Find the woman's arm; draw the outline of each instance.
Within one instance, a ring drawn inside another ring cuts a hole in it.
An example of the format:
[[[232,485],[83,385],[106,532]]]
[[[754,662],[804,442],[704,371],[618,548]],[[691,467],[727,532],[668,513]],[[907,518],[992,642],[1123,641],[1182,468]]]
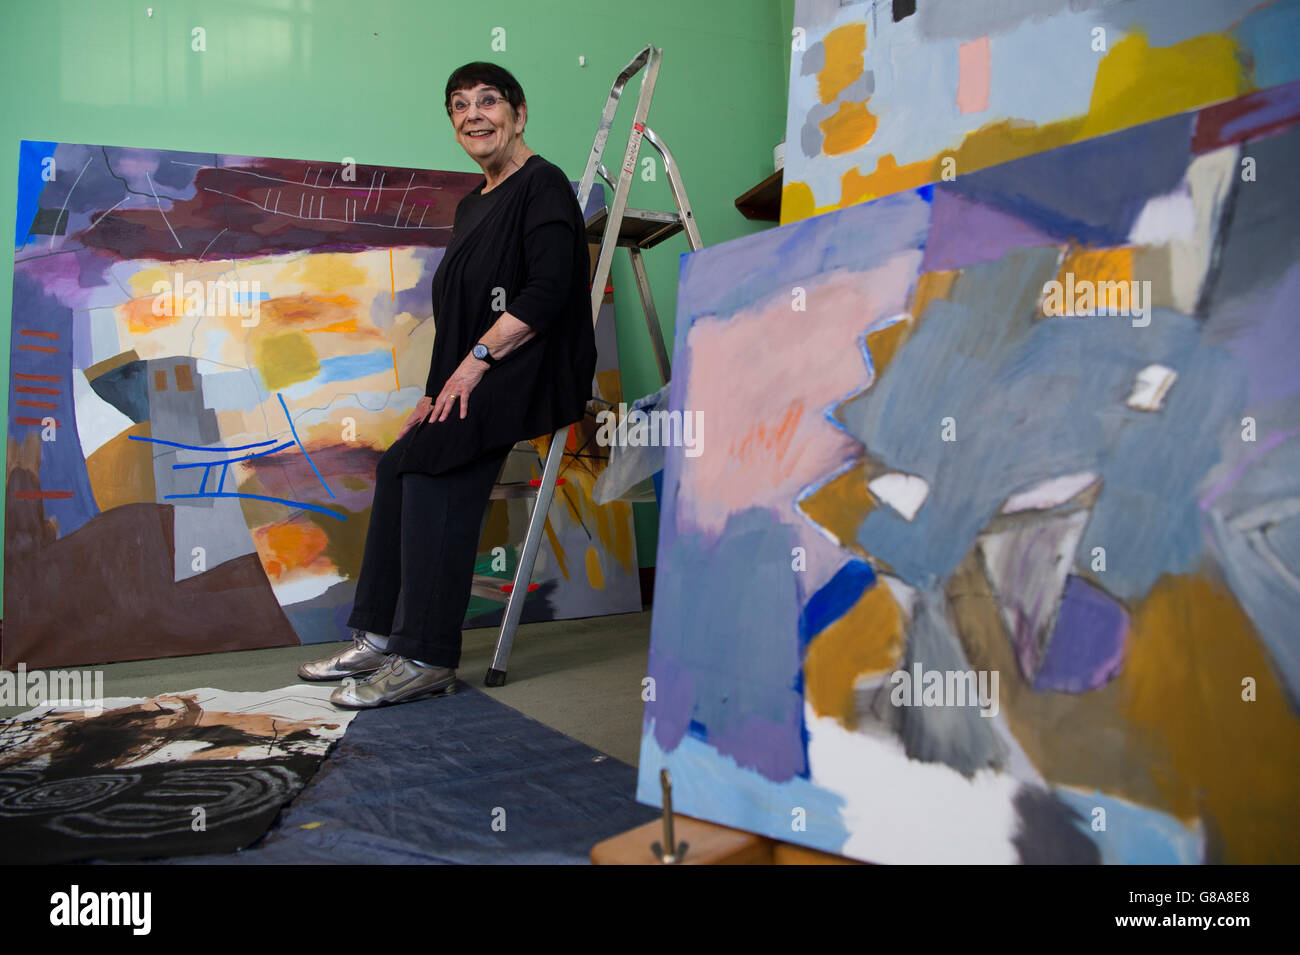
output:
[[[487,332],[479,339],[479,343],[485,345],[494,359],[501,359],[535,336],[536,332],[533,327],[506,311],[499,318]],[[481,363],[486,370],[487,363]]]
[[[446,382],[432,405],[433,419],[440,422],[446,419],[455,405],[459,405],[460,418],[465,418],[468,411],[468,396],[490,367],[488,362],[475,358],[471,354],[466,356]],[[478,341],[487,347],[491,356],[498,360],[509,354],[536,335],[532,327],[506,311],[497,320]]]

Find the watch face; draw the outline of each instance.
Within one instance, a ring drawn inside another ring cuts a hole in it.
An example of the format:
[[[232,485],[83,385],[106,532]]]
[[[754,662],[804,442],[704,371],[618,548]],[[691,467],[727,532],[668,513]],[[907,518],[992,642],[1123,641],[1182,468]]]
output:
[[[480,359],[485,359],[488,354],[488,349],[483,344],[477,344],[474,346],[473,353],[474,357]]]

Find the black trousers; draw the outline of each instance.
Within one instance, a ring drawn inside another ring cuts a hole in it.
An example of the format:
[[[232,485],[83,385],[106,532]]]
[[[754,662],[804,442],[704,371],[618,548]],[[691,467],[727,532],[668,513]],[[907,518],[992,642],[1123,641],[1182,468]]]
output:
[[[409,472],[398,476],[396,468],[406,442],[400,439],[382,455],[377,467],[373,504],[349,627],[389,636],[388,651],[437,666],[458,667],[461,653],[461,628],[468,605],[481,527],[492,487],[510,450],[509,446],[491,451],[473,462],[435,476]]]

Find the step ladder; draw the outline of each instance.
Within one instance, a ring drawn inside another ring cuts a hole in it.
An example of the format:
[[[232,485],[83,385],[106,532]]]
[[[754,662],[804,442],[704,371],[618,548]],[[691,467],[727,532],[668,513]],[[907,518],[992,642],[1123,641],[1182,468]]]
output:
[[[619,73],[607,99],[577,194],[578,208],[586,209],[597,173],[613,192],[612,201],[586,218],[588,241],[601,243],[591,287],[592,326],[597,322],[616,247],[627,248],[662,383],[667,383],[671,374],[669,359],[641,253],[684,230],[692,252],[703,247],[678,166],[667,144],[646,124],[662,58],[662,49],[648,44]],[[546,518],[554,495],[569,430],[568,425],[552,435],[540,478],[521,484],[497,484],[491,497],[532,497],[534,503],[523,546],[511,585],[486,575],[475,575],[472,591],[479,596],[507,601],[493,659],[485,677],[485,686],[504,686],[509,658],[528,591],[536,556],[544,533]],[[677,209],[676,213],[628,208],[628,198],[642,140],[660,153]],[[601,161],[625,85],[644,68],[641,87],[617,180]]]

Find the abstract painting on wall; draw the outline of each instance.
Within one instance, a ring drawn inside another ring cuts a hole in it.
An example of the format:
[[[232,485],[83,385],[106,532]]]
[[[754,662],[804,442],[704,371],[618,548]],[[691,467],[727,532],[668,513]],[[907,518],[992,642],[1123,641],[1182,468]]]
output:
[[[433,339],[431,282],[450,235],[456,204],[482,177],[476,174],[168,151],[23,141],[20,154],[6,478],[3,665],[60,666],[344,639],[368,519],[374,467],[424,390]],[[630,506],[595,508],[586,483],[574,475],[539,556],[526,619],[551,619],[640,609]],[[484,553],[513,567],[523,536],[519,519],[489,524]],[[617,352],[610,307],[592,415],[618,390]],[[582,459],[583,474],[603,465],[594,457]]]
[[[1300,862],[1300,366],[1300,324],[1293,305],[1300,290],[1300,83],[1292,83],[784,226],[683,257],[670,409],[705,421],[702,454],[667,449],[650,663],[654,698],[645,708],[638,799],[657,805],[660,767],[671,770],[675,808],[690,815],[874,862]]]
[[[818,213],[966,174],[1003,162],[1249,93],[1300,78],[1300,0],[891,0],[796,0],[781,220],[785,224]]]

